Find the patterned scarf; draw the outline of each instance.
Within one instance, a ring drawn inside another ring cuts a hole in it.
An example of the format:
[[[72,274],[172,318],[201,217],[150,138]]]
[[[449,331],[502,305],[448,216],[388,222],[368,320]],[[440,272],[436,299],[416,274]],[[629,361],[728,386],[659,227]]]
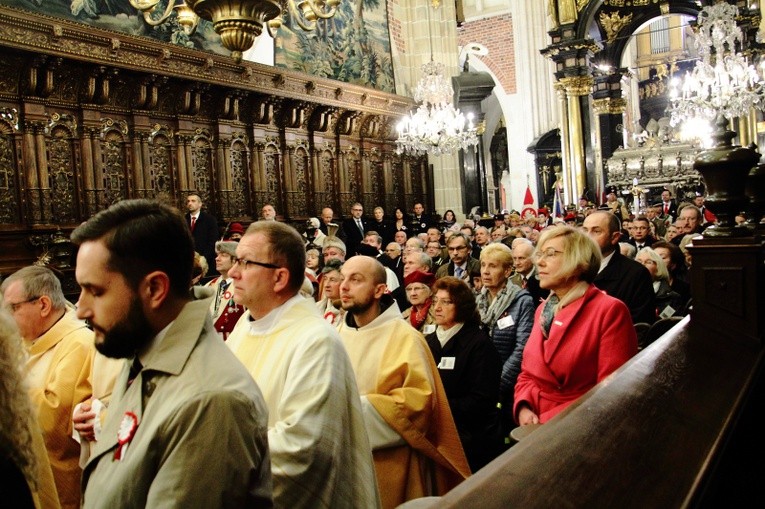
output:
[[[482,323],[487,326],[488,331],[491,336],[495,324],[502,314],[508,307],[522,290],[519,286],[506,282],[505,286],[498,293],[493,301],[489,302],[490,296],[488,288],[483,288],[477,298],[477,306],[480,313]]]
[[[425,302],[420,308],[419,313],[415,306],[412,306],[411,310],[410,319],[410,323],[415,330],[420,330],[420,329],[428,317],[429,309],[433,300],[429,297]],[[422,315],[422,318],[418,319],[418,315]]]

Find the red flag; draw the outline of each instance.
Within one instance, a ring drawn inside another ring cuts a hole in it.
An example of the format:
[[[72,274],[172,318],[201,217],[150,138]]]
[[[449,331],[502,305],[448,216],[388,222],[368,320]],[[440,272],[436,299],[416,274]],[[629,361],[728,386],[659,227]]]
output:
[[[531,191],[530,187],[527,182],[527,189],[525,195],[524,202],[524,206],[522,211],[521,216],[525,218],[532,216],[537,217],[537,209],[534,198]]]
[[[525,195],[524,202],[524,206],[525,206],[529,205],[534,206],[534,199],[530,188],[527,184],[527,189]]]

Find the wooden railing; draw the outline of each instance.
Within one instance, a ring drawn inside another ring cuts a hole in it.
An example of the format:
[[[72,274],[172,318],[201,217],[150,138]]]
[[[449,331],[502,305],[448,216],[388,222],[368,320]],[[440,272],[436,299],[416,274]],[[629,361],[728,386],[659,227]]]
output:
[[[760,417],[765,401],[763,386],[763,259],[763,243],[756,238],[725,245],[699,240],[693,249],[692,287],[695,311],[558,416],[542,426],[443,497],[419,507],[496,509],[500,508],[605,507],[612,508],[745,507],[765,506],[764,426]]]

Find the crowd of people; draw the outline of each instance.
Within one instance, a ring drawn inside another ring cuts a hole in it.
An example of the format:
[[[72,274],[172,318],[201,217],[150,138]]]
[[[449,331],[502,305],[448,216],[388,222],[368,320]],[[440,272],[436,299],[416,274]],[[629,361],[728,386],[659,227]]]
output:
[[[452,210],[436,217],[417,202],[409,213],[398,207],[389,218],[381,206],[367,216],[361,203],[353,203],[345,220],[326,207],[300,230],[280,221],[273,205],[264,205],[258,222],[227,224],[222,238],[212,232],[200,195],[189,195],[186,214],[148,200],[125,200],[105,209],[73,231],[71,239],[78,248],[75,274],[82,291],[75,305],[65,299],[57,274],[45,267],[29,266],[5,278],[0,285],[4,413],[29,410],[2,430],[4,487],[32,507],[143,507],[156,505],[222,507],[394,507],[418,497],[443,495],[510,447],[513,427],[544,424],[635,355],[639,348],[636,325],[690,312],[688,241],[713,218],[697,205],[656,204],[637,217],[623,217],[619,206],[586,207],[571,220],[552,219],[545,208],[532,218],[500,212],[487,224],[472,217],[460,222]]]

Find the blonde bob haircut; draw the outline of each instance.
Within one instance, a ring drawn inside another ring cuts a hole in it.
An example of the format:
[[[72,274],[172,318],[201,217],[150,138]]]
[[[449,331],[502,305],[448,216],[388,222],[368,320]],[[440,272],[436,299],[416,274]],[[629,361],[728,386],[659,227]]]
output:
[[[543,231],[538,239],[536,253],[541,254],[545,249],[545,244],[553,238],[562,238],[564,242],[562,272],[567,278],[574,278],[588,283],[592,283],[599,271],[602,258],[599,246],[585,233],[573,227],[561,225]]]
[[[512,251],[506,244],[500,242],[498,243],[491,243],[486,245],[481,251],[480,256],[480,260],[490,259],[495,260],[502,264],[503,268],[507,268],[513,266]]]

